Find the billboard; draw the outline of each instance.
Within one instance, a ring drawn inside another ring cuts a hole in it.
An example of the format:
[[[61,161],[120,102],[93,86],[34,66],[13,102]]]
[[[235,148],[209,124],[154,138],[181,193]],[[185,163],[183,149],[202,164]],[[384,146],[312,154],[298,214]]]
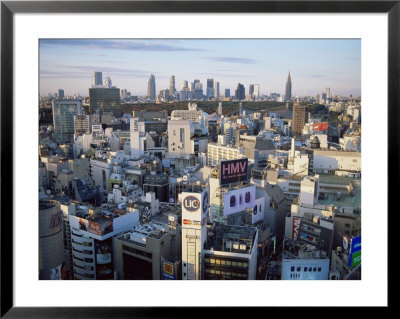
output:
[[[182,225],[190,228],[194,228],[201,229],[206,223],[207,218],[208,214],[209,200],[208,189],[204,189],[201,193],[183,192],[182,195]]]
[[[249,209],[253,209],[255,205],[255,184],[250,186],[231,190],[223,194],[223,198],[224,206],[223,208],[225,216],[228,215]]]
[[[265,199],[264,195],[263,197],[259,198],[255,200],[255,204],[253,208],[252,217],[252,224],[254,224],[259,221],[264,219]]]
[[[71,227],[75,228],[100,236],[113,232],[113,220],[111,219],[106,222],[101,224],[82,218],[70,215],[70,223]]]
[[[162,260],[161,262],[162,266],[161,268],[162,270],[162,280],[175,280],[176,278],[175,264],[173,263]]]
[[[316,131],[323,131],[328,130],[328,123],[326,122],[322,122],[324,123],[319,123],[313,124],[313,130]]]
[[[361,263],[361,236],[359,236],[351,239],[350,253],[349,260],[349,267],[353,268]]]
[[[225,160],[220,162],[220,186],[224,185],[241,182],[243,181],[247,181],[248,177],[247,175],[248,167],[248,161],[247,157],[242,159],[230,160]]]

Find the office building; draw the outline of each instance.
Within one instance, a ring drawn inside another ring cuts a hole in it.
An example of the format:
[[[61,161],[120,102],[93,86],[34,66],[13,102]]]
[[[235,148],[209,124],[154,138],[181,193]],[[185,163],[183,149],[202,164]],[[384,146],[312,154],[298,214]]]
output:
[[[155,78],[154,74],[151,74],[149,79],[148,82],[147,97],[151,100],[155,100],[156,98],[156,87]]]
[[[170,77],[169,92],[170,96],[173,97],[176,91],[175,84],[175,76],[173,75],[171,76]]]
[[[58,202],[51,200],[46,200],[42,201],[39,201],[39,280],[55,280],[66,279],[66,270],[64,260],[64,247],[63,224],[63,215]]]
[[[97,113],[101,115],[106,112],[110,112],[117,118],[121,117],[120,91],[120,89],[113,87],[109,88],[103,87],[94,87],[89,89],[89,100],[90,98],[89,112],[90,114]]]
[[[112,81],[110,77],[108,75],[106,78],[105,76],[105,80],[104,84],[106,88],[111,88],[112,86]]]
[[[243,84],[239,83],[237,85],[237,89],[235,91],[235,99],[241,101],[239,100],[244,100],[245,98],[245,88]]]
[[[250,84],[249,87],[249,95],[253,95],[254,93],[254,84]]]
[[[87,134],[87,135],[91,133],[91,127],[92,125],[91,120],[91,116],[89,115],[75,115],[74,118],[74,133],[76,136],[80,135]]]
[[[74,115],[81,115],[82,109],[81,100],[65,100],[54,100],[52,103],[53,120],[54,134],[54,138],[61,143],[69,143],[73,142],[74,130]]]
[[[181,90],[184,91],[187,89],[189,89],[188,82],[187,80],[183,80],[181,84]]]
[[[292,134],[297,136],[301,136],[303,132],[304,125],[308,122],[308,107],[300,104],[296,102],[293,106],[292,119]]]
[[[215,97],[214,96],[214,80],[212,79],[207,79],[207,89],[206,94],[207,98]]]
[[[290,73],[289,71],[288,77],[286,82],[285,95],[285,100],[287,101],[291,100],[292,96],[292,83]]]
[[[92,87],[95,87],[102,86],[103,82],[102,77],[102,72],[93,72],[92,79]]]
[[[62,89],[58,89],[58,97],[59,99],[63,99],[64,97],[64,90]]]
[[[254,84],[254,88],[253,95],[257,98],[261,97],[260,96],[260,85],[258,84]]]
[[[170,93],[171,91],[168,89],[164,89],[162,90],[161,90],[159,95],[160,97],[163,101],[167,101],[169,100],[171,96]]]
[[[217,99],[219,98],[220,94],[219,90],[220,88],[220,83],[216,81],[214,83],[214,98]]]
[[[230,89],[225,89],[224,93],[224,97],[227,98],[231,97],[230,96]]]

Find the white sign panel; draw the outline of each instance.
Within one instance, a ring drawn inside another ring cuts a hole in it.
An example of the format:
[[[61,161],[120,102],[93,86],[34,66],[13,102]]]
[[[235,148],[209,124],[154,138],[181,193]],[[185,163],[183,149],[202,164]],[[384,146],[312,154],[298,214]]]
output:
[[[256,224],[255,223],[264,219],[265,200],[265,198],[264,196],[260,198],[255,200],[255,204],[253,208],[252,217],[252,224]]]

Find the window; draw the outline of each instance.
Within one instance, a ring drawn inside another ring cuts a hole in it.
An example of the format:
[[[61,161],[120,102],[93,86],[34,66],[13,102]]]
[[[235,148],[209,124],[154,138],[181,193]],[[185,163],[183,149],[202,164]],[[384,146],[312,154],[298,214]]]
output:
[[[299,272],[301,271],[301,267],[299,265],[297,268],[298,273]]]
[[[291,270],[292,272],[295,271],[295,267],[293,266],[291,266]]]
[[[321,267],[318,267],[318,272],[321,272]]]
[[[304,272],[307,272],[307,267],[304,267]]]

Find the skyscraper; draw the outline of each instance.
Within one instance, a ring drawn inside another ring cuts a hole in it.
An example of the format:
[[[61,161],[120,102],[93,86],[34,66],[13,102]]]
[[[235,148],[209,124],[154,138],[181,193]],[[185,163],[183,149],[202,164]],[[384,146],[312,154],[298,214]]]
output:
[[[213,97],[214,95],[214,80],[212,79],[207,79],[207,87],[206,92],[207,98]]]
[[[102,86],[103,81],[102,80],[102,72],[93,72],[92,83],[92,87],[101,86]]]
[[[243,84],[239,83],[237,85],[237,89],[235,91],[235,99],[238,100],[244,100],[245,98],[245,88]]]
[[[106,78],[105,76],[105,81],[104,83],[107,88],[111,88],[112,86],[112,82],[110,77],[108,75]]]
[[[175,84],[175,76],[173,75],[171,76],[170,77],[169,93],[172,97],[176,91]]]
[[[326,91],[327,99],[331,98],[330,89],[331,88],[326,88]]]
[[[155,77],[152,73],[148,81],[148,94],[147,94],[149,99],[154,100],[156,99],[156,90]]]
[[[225,89],[224,93],[224,97],[227,98],[231,97],[230,96],[230,89]]]
[[[219,82],[215,81],[214,84],[214,96],[216,99],[219,98],[220,93],[219,92]]]
[[[250,84],[249,87],[249,94],[252,95],[254,94],[254,84]]]
[[[296,102],[293,106],[292,119],[292,134],[295,135],[302,135],[303,130],[304,126],[308,121],[308,109],[307,107]]]
[[[188,85],[188,81],[187,80],[183,80],[181,86],[182,91],[186,91],[184,90],[189,88]]]
[[[288,77],[286,83],[285,98],[286,100],[290,100],[292,96],[292,83],[290,73],[289,71]]]
[[[259,90],[259,86],[260,88],[259,84],[254,84],[254,91],[253,93],[256,98],[258,98],[260,95]]]
[[[59,99],[63,99],[64,97],[64,90],[62,89],[58,89],[58,97]]]

